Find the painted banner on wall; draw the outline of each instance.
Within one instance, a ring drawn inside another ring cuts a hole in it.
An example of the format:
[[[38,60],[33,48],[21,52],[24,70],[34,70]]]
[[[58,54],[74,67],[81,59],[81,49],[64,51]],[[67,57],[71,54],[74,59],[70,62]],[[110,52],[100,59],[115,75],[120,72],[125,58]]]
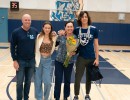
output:
[[[78,15],[80,10],[82,10],[83,6],[83,0],[52,0],[55,2],[51,2],[52,4],[51,3],[52,9],[50,12],[50,20],[55,21],[62,21],[75,20],[77,16]]]

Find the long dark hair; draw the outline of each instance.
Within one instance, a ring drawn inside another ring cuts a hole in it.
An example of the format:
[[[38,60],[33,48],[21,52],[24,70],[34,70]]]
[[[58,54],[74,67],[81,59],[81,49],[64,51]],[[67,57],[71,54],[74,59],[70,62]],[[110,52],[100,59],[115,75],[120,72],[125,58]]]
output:
[[[39,37],[43,36],[44,34],[45,36],[45,33],[43,29],[43,27],[47,24],[49,24],[51,26],[51,30],[49,34],[49,38],[52,42],[52,31],[53,29],[52,24],[48,21],[47,21],[43,23],[41,31]]]
[[[82,26],[82,25],[81,19],[86,12],[88,19],[88,25],[91,25],[92,22],[88,12],[86,11],[81,11],[78,17],[77,24],[78,22],[78,26]]]

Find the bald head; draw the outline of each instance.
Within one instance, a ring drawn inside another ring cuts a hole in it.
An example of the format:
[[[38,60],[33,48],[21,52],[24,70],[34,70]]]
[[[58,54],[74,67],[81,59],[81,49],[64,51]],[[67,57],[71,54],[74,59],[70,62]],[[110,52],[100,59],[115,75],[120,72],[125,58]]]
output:
[[[22,28],[26,30],[28,30],[30,28],[31,22],[31,16],[28,14],[24,14],[22,17],[22,24],[23,22]]]
[[[22,20],[25,18],[30,18],[31,20],[31,16],[29,14],[25,14],[22,16]]]

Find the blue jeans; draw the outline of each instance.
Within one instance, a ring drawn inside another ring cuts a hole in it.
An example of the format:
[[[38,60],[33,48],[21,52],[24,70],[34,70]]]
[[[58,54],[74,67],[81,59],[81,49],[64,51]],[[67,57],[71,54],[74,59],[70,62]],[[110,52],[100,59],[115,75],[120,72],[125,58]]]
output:
[[[59,99],[60,98],[61,86],[62,81],[63,77],[63,72],[64,74],[64,98],[65,98],[69,97],[70,93],[70,84],[72,71],[73,67],[73,63],[69,64],[67,68],[63,66],[63,63],[56,61],[55,62],[55,81],[54,94],[54,98]]]
[[[52,68],[53,70],[51,63],[52,65],[52,62],[51,57],[45,58],[41,56],[39,67],[36,67],[36,70],[34,76],[35,91],[35,98],[38,100],[43,100],[43,94],[42,81],[44,84],[44,100],[48,100],[51,88],[52,76]]]
[[[17,81],[16,85],[17,99],[18,100],[22,100],[22,99],[24,95],[24,100],[28,100],[29,96],[30,87],[31,83],[31,79],[34,73],[35,65],[35,59],[30,59],[32,60],[18,60],[19,68],[18,72],[17,70],[16,73],[16,77]],[[23,86],[23,82],[25,78],[24,88]]]

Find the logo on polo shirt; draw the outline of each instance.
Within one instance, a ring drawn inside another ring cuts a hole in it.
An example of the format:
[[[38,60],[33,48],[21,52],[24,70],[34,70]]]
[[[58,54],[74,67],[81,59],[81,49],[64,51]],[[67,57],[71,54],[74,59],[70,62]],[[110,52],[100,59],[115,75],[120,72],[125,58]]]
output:
[[[29,35],[30,37],[30,39],[34,39],[34,35]]]

